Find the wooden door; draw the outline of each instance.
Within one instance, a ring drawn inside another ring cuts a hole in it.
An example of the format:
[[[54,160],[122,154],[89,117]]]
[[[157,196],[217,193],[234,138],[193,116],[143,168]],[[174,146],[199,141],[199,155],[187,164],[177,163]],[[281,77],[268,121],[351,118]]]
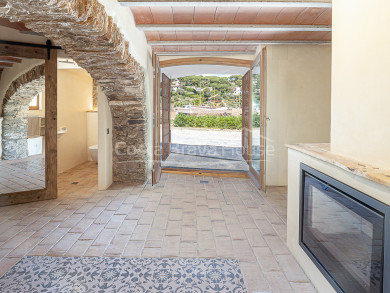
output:
[[[0,45],[0,55],[5,56],[9,56],[26,59],[40,59],[45,61],[45,155],[45,188],[1,194],[0,199],[0,206],[5,206],[9,205],[26,203],[43,200],[53,199],[57,198],[58,193],[57,180],[57,96],[57,50],[49,47],[37,47],[33,44],[27,44],[21,43],[17,44],[8,44],[6,42]]]
[[[250,135],[251,125],[250,121],[251,117],[250,113],[251,105],[251,72],[250,70],[242,77],[242,155],[249,165],[250,160],[249,156],[250,142]]]
[[[158,58],[154,53],[153,55],[153,70],[154,74],[153,81],[153,164],[152,179],[152,183],[155,184],[159,182],[161,175],[161,147],[160,142],[161,144],[160,131],[160,106],[161,102],[160,95],[160,76],[161,74],[159,65]]]
[[[171,80],[164,74],[162,74],[162,83],[161,81],[162,87],[162,160],[165,161],[169,155],[171,151],[171,141],[170,118],[170,114],[171,92]]]

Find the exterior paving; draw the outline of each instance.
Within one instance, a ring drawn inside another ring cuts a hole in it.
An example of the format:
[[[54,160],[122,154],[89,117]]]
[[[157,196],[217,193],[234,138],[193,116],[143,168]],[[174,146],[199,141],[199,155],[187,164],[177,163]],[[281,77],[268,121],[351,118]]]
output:
[[[165,161],[162,161],[162,167],[181,168],[216,170],[235,171],[245,172],[249,171],[248,165],[241,155],[241,147],[212,146],[206,145],[172,144],[171,149],[171,153]]]

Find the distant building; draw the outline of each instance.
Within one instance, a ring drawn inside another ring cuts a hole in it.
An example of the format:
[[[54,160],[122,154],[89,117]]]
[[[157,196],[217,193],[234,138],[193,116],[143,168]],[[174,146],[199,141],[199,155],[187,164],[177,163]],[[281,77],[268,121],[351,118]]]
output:
[[[234,90],[233,93],[235,95],[241,95],[242,94],[242,90],[241,87],[236,87],[232,90]]]
[[[181,86],[181,83],[179,79],[174,79],[173,81],[172,79],[171,85],[174,86]]]

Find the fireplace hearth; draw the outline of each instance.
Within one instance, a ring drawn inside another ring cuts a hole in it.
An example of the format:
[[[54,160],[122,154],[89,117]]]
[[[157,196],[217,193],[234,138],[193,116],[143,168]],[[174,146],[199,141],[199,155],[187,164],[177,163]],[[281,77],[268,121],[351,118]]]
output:
[[[306,165],[301,162],[300,209],[300,226],[299,243],[302,248],[323,274],[337,292],[356,293],[373,293],[390,292],[390,260],[389,256],[390,240],[390,207],[357,190],[350,187]]]

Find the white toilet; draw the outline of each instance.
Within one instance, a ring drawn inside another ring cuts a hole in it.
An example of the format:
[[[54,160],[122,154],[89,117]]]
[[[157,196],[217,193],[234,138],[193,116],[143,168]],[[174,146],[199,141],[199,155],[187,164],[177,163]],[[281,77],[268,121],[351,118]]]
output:
[[[98,161],[98,145],[93,145],[88,147],[92,160],[97,163]]]

